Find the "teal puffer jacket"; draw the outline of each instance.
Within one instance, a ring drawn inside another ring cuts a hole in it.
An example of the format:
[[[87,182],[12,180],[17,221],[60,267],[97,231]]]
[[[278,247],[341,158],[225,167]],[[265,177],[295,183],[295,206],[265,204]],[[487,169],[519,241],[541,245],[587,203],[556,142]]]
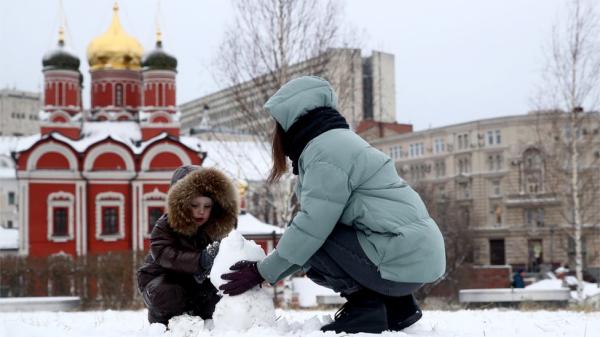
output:
[[[429,215],[420,197],[396,172],[393,161],[385,154],[372,147],[352,131],[347,129],[333,129],[316,137],[305,146],[298,163],[299,171],[297,191],[301,209],[293,219],[273,252],[258,264],[258,270],[265,279],[272,284],[305,265],[310,258],[323,244],[338,222],[355,228],[361,246],[368,257],[377,267],[383,279],[399,282],[427,283],[437,280],[445,271],[445,252],[443,238],[436,224]],[[288,82],[266,102],[265,107],[286,132],[300,116],[315,108],[324,106],[336,108],[336,97],[328,82],[317,77],[305,76]]]

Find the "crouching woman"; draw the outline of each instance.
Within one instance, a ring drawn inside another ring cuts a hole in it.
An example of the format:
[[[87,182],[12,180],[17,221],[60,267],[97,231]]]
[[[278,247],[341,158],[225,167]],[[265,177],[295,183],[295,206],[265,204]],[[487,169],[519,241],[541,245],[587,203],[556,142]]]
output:
[[[150,244],[150,253],[146,258],[144,265],[137,272],[138,286],[148,311],[148,319],[150,323],[161,323],[167,325],[170,318],[185,313],[207,319],[212,318],[216,303],[221,299],[208,277],[219,243],[237,224],[238,209],[237,192],[231,181],[222,173],[215,169],[189,165],[178,168],[173,174],[167,198],[167,212],[156,223],[151,233]]]
[[[294,174],[298,175],[297,192],[300,210],[291,221],[274,251],[261,262],[238,261],[223,278],[230,281],[221,287],[226,294],[238,294],[265,280],[272,284],[303,267],[313,281],[342,294],[348,301],[338,313],[334,323],[323,326],[321,330],[352,333],[363,332],[377,333],[387,330],[401,330],[421,319],[421,312],[412,295],[422,284],[437,280],[445,272],[445,253],[443,239],[437,225],[432,219],[419,195],[397,174],[393,159],[374,148],[351,130],[343,117],[336,109],[336,97],[330,83],[317,77],[305,76],[290,81],[281,88],[266,102],[265,107],[275,120],[276,126],[273,141],[273,167],[270,181],[276,181],[287,169],[286,156],[291,160]]]

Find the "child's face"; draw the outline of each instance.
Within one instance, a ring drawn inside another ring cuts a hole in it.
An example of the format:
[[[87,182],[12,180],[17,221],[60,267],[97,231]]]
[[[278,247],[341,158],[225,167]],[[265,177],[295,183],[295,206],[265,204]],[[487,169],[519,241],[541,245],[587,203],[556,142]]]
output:
[[[205,224],[210,217],[211,211],[213,206],[213,202],[210,198],[203,196],[197,196],[192,200],[191,207],[192,215],[196,224],[201,225]]]

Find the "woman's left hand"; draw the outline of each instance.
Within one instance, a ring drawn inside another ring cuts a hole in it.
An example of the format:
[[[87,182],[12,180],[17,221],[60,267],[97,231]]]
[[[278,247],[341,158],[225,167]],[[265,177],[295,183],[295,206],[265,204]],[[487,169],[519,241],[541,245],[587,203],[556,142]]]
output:
[[[250,261],[244,260],[236,263],[229,269],[235,272],[224,274],[220,277],[225,280],[229,280],[229,282],[224,284],[218,288],[226,294],[232,296],[238,295],[243,293],[257,285],[261,284],[264,280],[258,271],[256,261]]]

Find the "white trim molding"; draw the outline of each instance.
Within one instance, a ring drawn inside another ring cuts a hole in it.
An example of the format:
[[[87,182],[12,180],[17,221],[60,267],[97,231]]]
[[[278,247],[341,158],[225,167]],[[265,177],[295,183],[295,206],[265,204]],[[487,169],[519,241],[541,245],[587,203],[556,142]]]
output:
[[[70,123],[71,121],[71,115],[66,112],[62,110],[57,110],[53,112],[52,112],[48,118],[48,122],[52,123],[53,124],[57,124]],[[63,117],[65,120],[65,122],[57,122],[53,119],[57,117]]]
[[[98,146],[92,149],[86,156],[84,163],[84,171],[88,172],[92,171],[95,160],[101,155],[110,152],[114,153],[121,157],[126,164],[125,171],[133,172],[135,171],[134,162],[132,156],[124,147],[120,146],[110,143],[106,143]],[[109,170],[118,172],[122,170],[120,170]]]
[[[74,202],[75,198],[73,194],[68,192],[60,191],[49,194],[47,200],[47,239],[51,242],[66,242],[74,239]],[[67,216],[68,232],[67,236],[55,236],[53,224],[54,220],[54,208],[67,208]]]
[[[164,213],[166,209],[167,194],[162,192],[155,188],[152,192],[144,194],[142,198],[142,211],[140,225],[140,230],[143,238],[149,238],[150,234],[148,231],[148,212],[151,207],[161,207]]]
[[[35,168],[39,159],[46,153],[55,152],[64,156],[68,160],[69,164],[69,171],[77,171],[77,159],[74,153],[67,146],[57,143],[53,142],[49,142],[38,147],[31,153],[27,161],[26,170],[33,174],[33,171],[42,171],[40,170],[36,170]],[[46,171],[51,171],[53,174],[58,171],[65,171],[63,170],[43,170]]]
[[[125,238],[125,216],[124,218],[125,199],[123,193],[113,192],[104,192],[96,195],[95,204],[95,213],[96,227],[95,239],[103,241],[116,241]],[[110,235],[102,235],[102,220],[103,222],[102,212],[103,207],[118,207],[118,230],[116,234]]]
[[[189,157],[185,151],[179,146],[167,143],[163,143],[154,146],[145,154],[141,164],[141,171],[149,171],[150,167],[149,166],[152,160],[158,155],[164,152],[171,153],[177,155],[180,159],[183,165],[191,165],[191,161]]]

